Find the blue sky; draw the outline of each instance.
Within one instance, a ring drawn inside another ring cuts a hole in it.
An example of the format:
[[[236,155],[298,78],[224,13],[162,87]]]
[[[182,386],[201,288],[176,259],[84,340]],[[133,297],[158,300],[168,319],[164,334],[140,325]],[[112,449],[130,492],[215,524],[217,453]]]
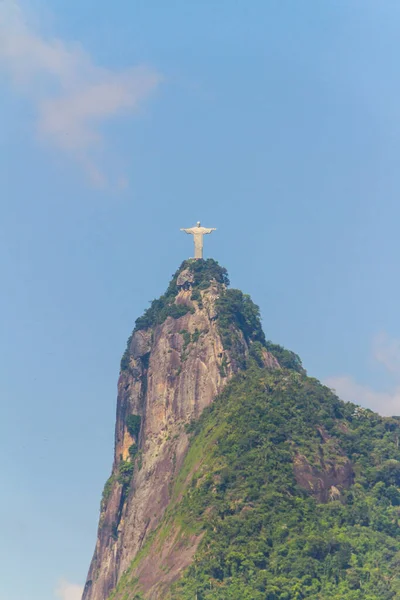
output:
[[[0,297],[0,476],[2,493],[0,499],[0,600],[78,600],[94,546],[101,490],[111,468],[118,364],[134,322],[151,300],[161,294],[181,261],[192,254],[191,240],[178,230],[202,220],[203,225],[219,229],[206,240],[205,251],[229,269],[232,285],[250,293],[261,308],[266,336],[300,353],[307,371],[335,388],[342,397],[388,414],[400,414],[399,228],[400,214],[400,83],[399,50],[400,4],[396,1],[338,0],[334,2],[263,0],[154,1],[0,0],[0,264],[3,292]]]

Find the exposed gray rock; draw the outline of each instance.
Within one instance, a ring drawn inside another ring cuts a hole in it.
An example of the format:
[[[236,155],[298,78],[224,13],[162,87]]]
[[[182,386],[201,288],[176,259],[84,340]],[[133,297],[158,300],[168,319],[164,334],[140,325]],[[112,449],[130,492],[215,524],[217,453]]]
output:
[[[177,279],[177,286],[180,287],[184,287],[188,289],[190,286],[194,281],[194,276],[192,272],[188,269],[184,269],[186,270],[182,270]]]
[[[151,329],[136,331],[130,345],[130,369],[121,373],[118,385],[117,416],[115,440],[114,481],[109,498],[101,513],[96,547],[82,600],[106,600],[124,571],[130,564],[150,532],[156,528],[170,500],[170,483],[182,465],[189,444],[184,425],[197,416],[210,404],[232,375],[229,365],[222,374],[221,367],[222,358],[225,354],[215,321],[210,319],[217,294],[214,286],[203,292],[204,306],[177,319],[170,317],[163,323]],[[141,468],[136,467],[127,498],[121,497],[121,486],[118,482],[118,471],[121,460],[130,460],[129,449],[134,442],[125,425],[129,414],[138,414],[143,418],[138,442],[141,458]],[[175,301],[178,305],[190,303],[191,290],[185,288],[192,276],[184,271],[180,280],[180,290]],[[195,340],[185,344],[183,331],[195,336]]]

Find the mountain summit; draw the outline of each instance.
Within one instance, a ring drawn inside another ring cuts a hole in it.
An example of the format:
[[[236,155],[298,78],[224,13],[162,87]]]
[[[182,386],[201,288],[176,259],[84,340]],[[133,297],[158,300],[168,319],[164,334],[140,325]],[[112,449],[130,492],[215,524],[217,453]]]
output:
[[[399,419],[384,419],[372,412],[340,401],[333,392],[306,374],[297,355],[265,339],[257,306],[239,290],[230,289],[226,270],[214,260],[186,260],[173,277],[165,294],[153,303],[137,321],[121,362],[118,390],[114,465],[103,492],[97,542],[82,600],[191,599],[246,600],[286,600],[308,598],[315,600],[386,600],[400,597],[400,530],[399,526],[400,486]]]

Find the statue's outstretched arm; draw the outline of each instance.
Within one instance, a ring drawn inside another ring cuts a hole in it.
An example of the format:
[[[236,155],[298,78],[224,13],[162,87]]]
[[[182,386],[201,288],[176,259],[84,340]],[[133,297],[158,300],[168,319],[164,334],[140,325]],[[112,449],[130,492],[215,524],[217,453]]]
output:
[[[188,234],[193,234],[193,233],[192,229],[188,229],[182,228],[179,230],[183,231]]]
[[[205,234],[209,234],[213,232],[214,231],[216,231],[216,228],[208,228],[204,230],[203,233]]]

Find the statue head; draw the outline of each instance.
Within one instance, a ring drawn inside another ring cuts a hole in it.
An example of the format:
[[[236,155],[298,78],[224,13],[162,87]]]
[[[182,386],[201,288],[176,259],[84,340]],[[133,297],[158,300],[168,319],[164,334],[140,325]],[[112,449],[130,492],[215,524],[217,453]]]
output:
[[[201,222],[199,220],[196,224],[197,227],[200,227],[201,226]]]

